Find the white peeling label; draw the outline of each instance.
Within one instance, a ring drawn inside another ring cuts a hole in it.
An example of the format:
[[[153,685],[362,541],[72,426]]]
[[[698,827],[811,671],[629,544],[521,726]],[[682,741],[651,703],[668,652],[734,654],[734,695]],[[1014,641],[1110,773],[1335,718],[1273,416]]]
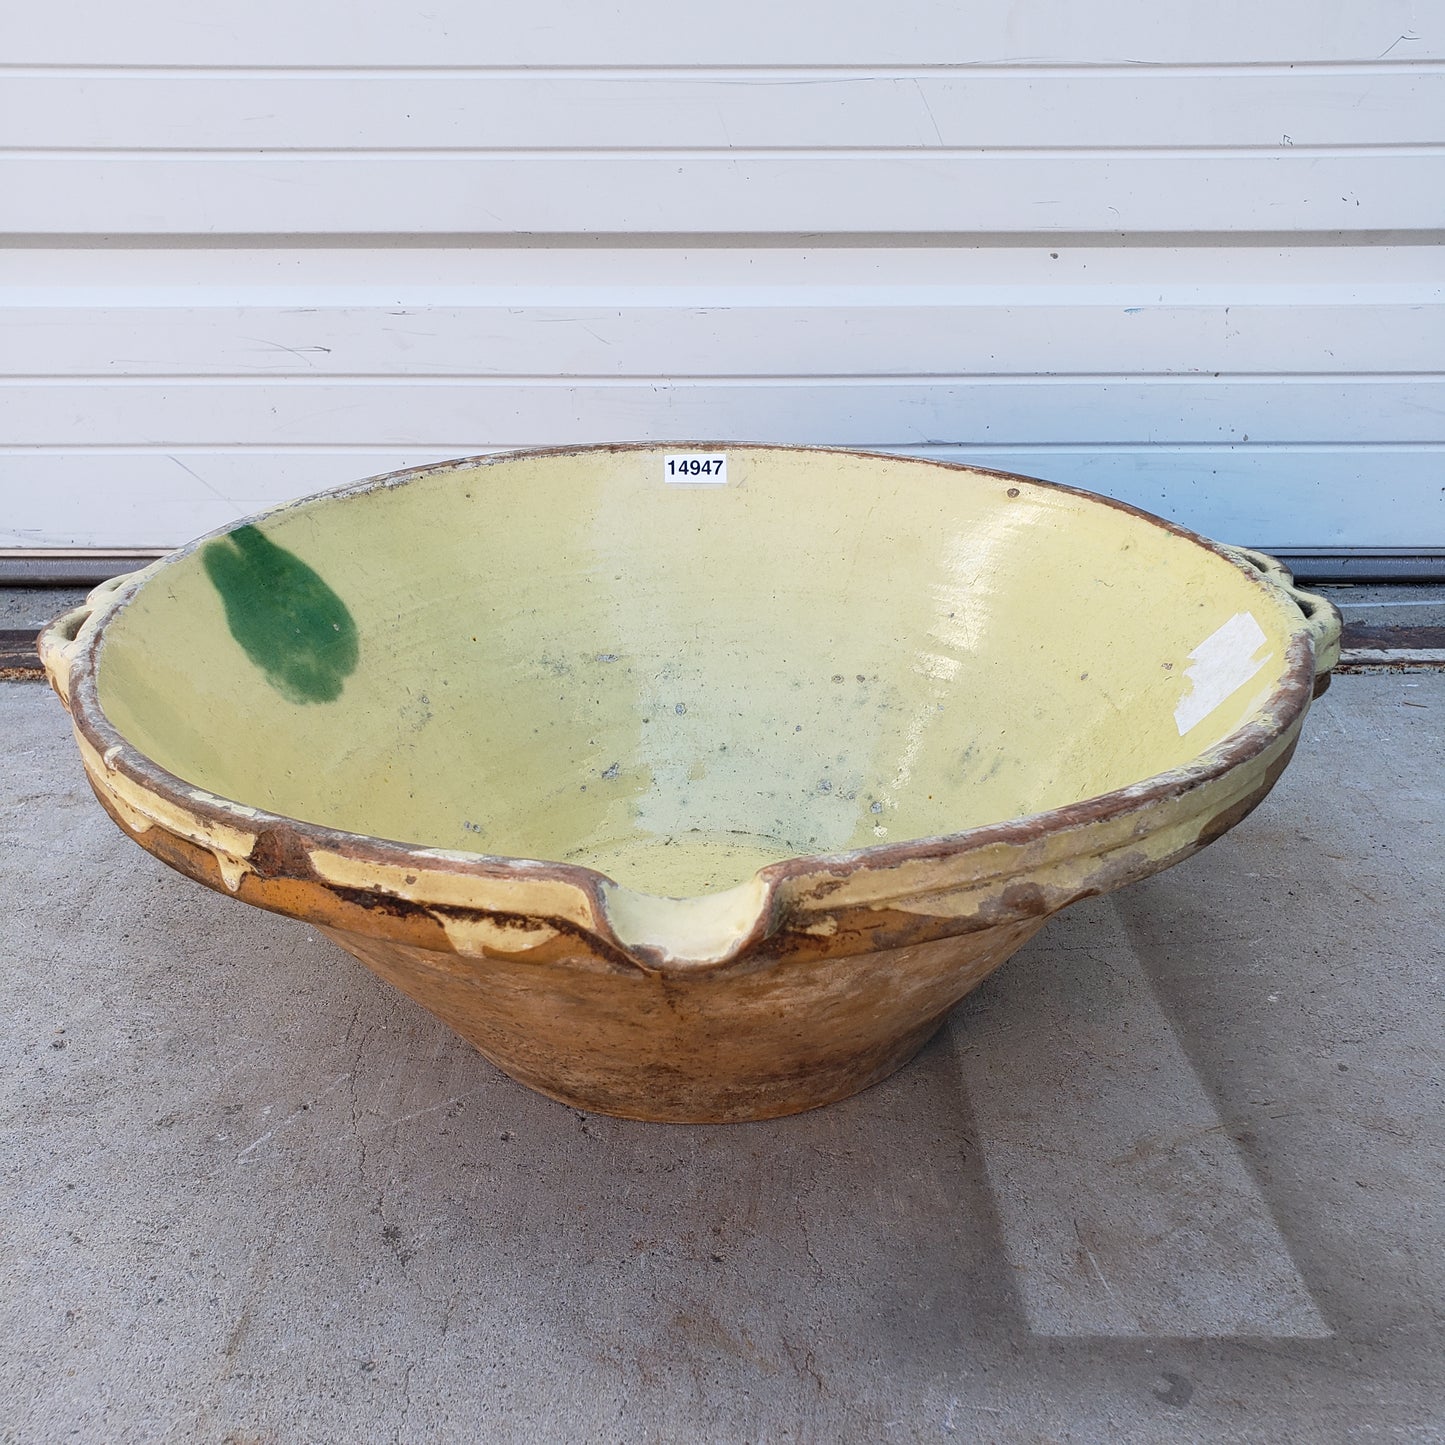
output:
[[[725,485],[727,481],[727,460],[725,455],[696,453],[665,454],[663,461],[663,478],[665,483],[672,485]]]
[[[1256,658],[1256,653],[1269,640],[1252,613],[1242,612],[1232,617],[1189,654],[1190,664],[1184,676],[1191,684],[1191,690],[1176,706],[1174,715],[1180,736],[1187,734],[1264,667],[1269,655]]]

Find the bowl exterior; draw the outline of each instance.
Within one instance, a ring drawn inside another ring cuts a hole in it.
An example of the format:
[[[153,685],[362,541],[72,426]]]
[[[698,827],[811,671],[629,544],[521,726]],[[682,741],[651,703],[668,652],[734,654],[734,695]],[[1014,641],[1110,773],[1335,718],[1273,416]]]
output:
[[[753,959],[751,967],[680,980],[579,954],[550,968],[504,958],[474,959],[329,928],[327,935],[474,1045],[488,1059],[517,1081],[579,1109],[641,1120],[720,1124],[788,1115],[834,1102],[878,1082],[907,1062],[938,1029],[951,1007],[999,966],[1044,923],[1030,919],[952,938],[838,958],[819,951],[781,961]]]

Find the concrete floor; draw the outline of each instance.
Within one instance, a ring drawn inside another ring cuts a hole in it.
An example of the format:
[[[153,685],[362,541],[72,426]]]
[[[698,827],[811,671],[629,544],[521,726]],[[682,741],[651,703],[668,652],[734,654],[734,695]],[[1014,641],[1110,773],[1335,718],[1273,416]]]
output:
[[[86,597],[89,588],[38,587],[34,588],[0,587],[0,628],[39,628],[55,617],[79,605]]]
[[[913,1066],[856,1099],[791,1121],[707,1129],[641,1125],[581,1114],[526,1092],[307,928],[200,890],[122,838],[88,796],[58,703],[38,684],[1,686],[0,1049],[0,1437],[7,1441],[407,1442],[1432,1441],[1445,1439],[1445,1119],[1442,1115],[1442,948],[1445,944],[1445,674],[1340,677],[1312,714],[1296,761],[1260,811],[1199,858],[1122,893],[1069,910],[968,1001]]]

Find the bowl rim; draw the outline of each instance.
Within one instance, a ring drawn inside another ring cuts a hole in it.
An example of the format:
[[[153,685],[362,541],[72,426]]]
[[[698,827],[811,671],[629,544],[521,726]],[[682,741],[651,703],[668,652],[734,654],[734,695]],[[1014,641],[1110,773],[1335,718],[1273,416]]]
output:
[[[99,699],[98,664],[106,627],[151,580],[213,540],[281,513],[399,486],[430,476],[530,459],[645,451],[777,451],[869,458],[978,475],[1063,493],[1119,512],[1203,548],[1237,570],[1273,601],[1275,588],[1229,548],[1134,505],[1071,485],[959,462],[850,448],[730,441],[605,442],[489,453],[398,469],[287,501],[216,527],[120,582],[87,619],[70,667],[68,704],[75,729],[111,772],[196,819],[203,826],[191,834],[165,819],[147,821],[205,848],[214,848],[207,824],[257,835],[268,832],[357,861],[417,873],[407,899],[426,907],[425,877],[431,870],[496,882],[522,879],[566,883],[590,900],[598,934],[615,947],[605,902],[608,890],[632,891],[588,864],[432,847],[340,829],[245,804],[181,779],[136,746],[110,721]],[[783,885],[821,876],[846,879],[860,872],[884,872],[915,862],[954,861],[989,848],[1024,847],[1049,835],[1077,834],[1077,847],[1064,856],[1087,851],[1090,829],[1202,788],[1260,755],[1302,721],[1315,687],[1315,647],[1303,614],[1287,641],[1280,679],[1248,720],[1186,763],[1079,801],[946,834],[886,841],[851,850],[791,856],[759,867],[751,876],[772,899]],[[731,953],[740,952],[770,931],[768,906],[761,906],[757,924]],[[976,875],[979,880],[1011,876],[1028,868],[1024,861]]]

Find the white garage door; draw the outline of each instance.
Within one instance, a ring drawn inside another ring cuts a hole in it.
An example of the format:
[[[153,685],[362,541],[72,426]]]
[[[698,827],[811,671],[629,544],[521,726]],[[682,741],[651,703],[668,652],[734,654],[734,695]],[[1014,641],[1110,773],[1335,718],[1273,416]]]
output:
[[[1040,0],[1031,5],[736,0],[726,5],[435,2],[422,11],[355,0],[252,0],[246,7],[59,0],[7,7],[0,23],[0,267],[0,547],[167,546],[281,499],[404,465],[502,448],[608,440],[705,438],[837,444],[969,460],[1107,491],[1226,539],[1285,550],[1445,549],[1445,265],[1445,8],[1409,0],[1230,0],[1212,7]]]

